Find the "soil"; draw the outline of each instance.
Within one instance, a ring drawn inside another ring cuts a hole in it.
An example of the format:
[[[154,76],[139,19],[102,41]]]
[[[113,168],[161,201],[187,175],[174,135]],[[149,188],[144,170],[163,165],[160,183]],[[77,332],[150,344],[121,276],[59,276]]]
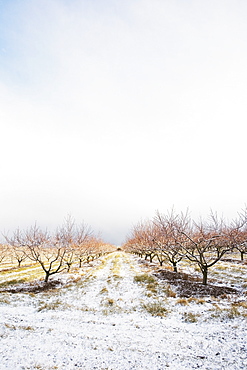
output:
[[[229,294],[239,294],[238,290],[230,287],[213,285],[209,284],[208,285],[204,285],[200,282],[198,280],[195,276],[183,273],[176,273],[165,269],[161,269],[156,272],[152,274],[161,280],[164,280],[171,285],[175,287],[175,291],[179,297],[203,297],[208,296],[225,298]]]
[[[0,292],[15,293],[37,293],[49,290],[55,289],[62,286],[60,285],[62,285],[60,281],[54,280],[50,280],[50,281],[46,283],[42,281],[37,281],[32,283],[28,283],[15,286],[17,287],[5,288],[1,289]]]

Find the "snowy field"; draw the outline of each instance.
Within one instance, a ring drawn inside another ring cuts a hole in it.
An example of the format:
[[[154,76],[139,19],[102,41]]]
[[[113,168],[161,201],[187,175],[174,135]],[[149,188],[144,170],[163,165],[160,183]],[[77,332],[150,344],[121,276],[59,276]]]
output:
[[[246,294],[221,298],[179,298],[174,288],[152,277],[150,269],[139,262],[136,258],[122,252],[114,252],[98,261],[82,275],[76,273],[55,275],[54,279],[60,279],[64,285],[55,289],[36,293],[15,293],[1,292],[0,297],[0,369],[20,370],[25,369],[59,369],[114,370],[143,369],[153,370],[172,369],[247,369],[247,309]],[[223,264],[213,272],[215,277],[220,273],[225,274],[227,279],[239,283],[240,277],[246,282],[246,266],[239,266],[239,272],[227,270]]]

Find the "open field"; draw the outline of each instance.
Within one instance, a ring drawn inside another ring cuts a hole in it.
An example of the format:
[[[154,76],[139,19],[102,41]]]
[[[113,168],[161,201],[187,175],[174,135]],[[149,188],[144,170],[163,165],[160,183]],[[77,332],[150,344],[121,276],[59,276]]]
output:
[[[0,272],[0,348],[1,358],[0,369],[89,369],[110,369],[114,370],[143,369],[218,369],[247,369],[247,266],[243,263],[222,261],[213,267],[209,276],[209,282],[219,287],[226,286],[237,290],[234,294],[222,294],[216,297],[206,295],[200,296],[182,297],[179,293],[178,286],[158,277],[159,267],[157,263],[150,264],[142,262],[132,255],[117,251],[89,264],[85,264],[81,269],[73,268],[70,273],[55,274],[48,290],[32,289],[43,284],[34,279],[43,278],[43,273],[37,265],[5,270]],[[184,273],[193,274],[195,281],[198,275],[188,265],[180,265]]]

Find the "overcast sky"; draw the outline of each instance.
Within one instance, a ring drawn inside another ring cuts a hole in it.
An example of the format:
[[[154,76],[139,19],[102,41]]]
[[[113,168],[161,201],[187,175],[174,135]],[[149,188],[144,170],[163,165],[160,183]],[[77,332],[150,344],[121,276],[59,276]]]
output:
[[[51,229],[61,224],[67,215],[71,214],[79,224],[82,220],[89,225],[108,242],[123,243],[132,226],[142,219],[152,218],[158,209],[163,214],[173,206],[179,211],[190,209],[192,215],[207,215],[211,209],[233,218],[246,204],[247,179],[246,170],[247,84],[247,2],[242,0],[46,0],[0,0],[0,155],[1,171],[0,194],[0,231],[31,226],[36,222]]]

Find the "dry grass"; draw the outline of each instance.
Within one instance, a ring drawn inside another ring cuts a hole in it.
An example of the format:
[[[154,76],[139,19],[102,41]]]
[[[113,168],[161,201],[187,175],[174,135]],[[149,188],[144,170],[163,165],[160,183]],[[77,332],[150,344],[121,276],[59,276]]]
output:
[[[232,305],[234,307],[241,307],[247,309],[247,301],[240,301],[238,302],[233,302]]]
[[[41,268],[39,264],[34,264],[30,265],[26,265],[21,267],[16,267],[6,270],[0,271],[0,288],[13,285],[24,283],[31,282],[37,279],[44,279],[44,272],[42,268]]]
[[[198,320],[200,316],[201,315],[190,312],[186,312],[181,316],[183,316],[183,320],[188,323],[196,323]]]
[[[108,298],[106,302],[106,305],[111,306],[113,306],[115,303],[114,299]]]
[[[109,302],[107,302],[106,306],[107,307],[102,310],[102,314],[105,316],[109,316],[110,315],[123,313],[123,309],[114,303],[109,305]]]
[[[155,283],[151,283],[147,284],[147,285],[146,287],[149,292],[153,294],[158,294],[158,290],[157,289],[158,285],[155,281]]]
[[[0,289],[2,288],[6,288],[6,287],[18,284],[21,284],[28,281],[28,279],[23,278],[21,279],[14,279],[5,281],[1,283],[0,284]]]
[[[171,284],[166,284],[163,288],[163,292],[165,293],[167,297],[174,298],[176,298],[176,292],[174,292],[170,285]]]
[[[34,331],[35,329],[35,328],[28,325],[29,326],[18,325],[18,326],[11,324],[5,323],[4,326],[8,329],[15,330],[19,329],[27,331]]]
[[[8,297],[2,296],[0,298],[0,303],[6,304],[10,304],[10,301]]]
[[[164,307],[162,303],[158,302],[153,302],[155,303],[144,303],[142,306],[147,312],[153,316],[166,317],[169,312],[169,310],[165,307]]]
[[[188,297],[188,302],[191,303],[201,304],[205,304],[206,303],[205,299],[201,298],[190,297],[189,299]]]
[[[37,311],[40,312],[40,311],[49,310],[59,310],[57,309],[64,310],[70,308],[70,305],[67,304],[62,302],[61,300],[57,299],[51,302],[41,301],[40,300],[39,305]]]
[[[101,289],[99,293],[100,294],[107,294],[108,293],[108,289],[105,287]]]
[[[148,297],[152,297],[152,295],[153,295],[157,296],[159,292],[159,285],[157,281],[152,275],[145,273],[143,274],[141,274],[134,276],[134,282],[145,285],[146,290],[147,288],[146,296]]]
[[[220,319],[221,321],[230,320],[241,317],[246,318],[247,317],[246,306],[245,304],[241,304],[241,302],[238,303],[234,302],[228,307],[221,307],[215,303],[213,308],[209,310],[211,313],[210,317],[214,319]]]
[[[144,273],[145,274],[137,275],[134,277],[134,281],[140,283],[144,283],[148,284],[157,282],[156,281],[155,278],[148,274]]]
[[[17,329],[16,325],[5,323],[4,325],[7,329],[16,330]]]
[[[179,298],[178,300],[177,298],[176,305],[180,305],[187,306],[189,304],[187,299],[185,298]]]
[[[29,331],[33,331],[36,329],[30,326],[21,326],[20,328],[23,330]]]
[[[50,366],[46,367],[48,366],[43,367],[43,365],[38,364],[34,364],[32,368],[31,367],[27,367],[26,369],[31,370],[55,370],[59,369],[59,367],[55,365],[54,366]]]

